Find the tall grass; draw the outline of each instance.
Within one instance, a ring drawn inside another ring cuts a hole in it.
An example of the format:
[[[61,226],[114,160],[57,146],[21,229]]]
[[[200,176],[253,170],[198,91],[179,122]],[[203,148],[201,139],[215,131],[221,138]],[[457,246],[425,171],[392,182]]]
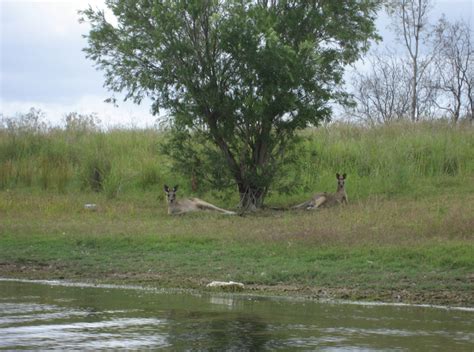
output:
[[[147,189],[163,182],[168,178],[169,164],[165,157],[159,154],[157,144],[162,137],[160,133],[150,130],[113,130],[108,132],[90,131],[81,133],[58,129],[35,133],[7,130],[0,130],[0,189],[29,187],[62,192],[84,190],[104,191],[111,196],[115,196],[121,191],[128,191],[136,189]]]
[[[294,157],[297,161],[297,174],[300,182],[295,182],[296,193],[310,193],[316,190],[336,191],[335,172],[344,172],[348,174],[347,185],[349,195],[353,199],[362,199],[371,196],[385,196],[406,195],[417,196],[425,194],[442,192],[447,188],[463,191],[471,189],[474,179],[474,129],[469,126],[453,126],[443,121],[433,121],[415,124],[409,123],[394,124],[368,128],[349,124],[333,124],[326,128],[307,130],[302,133],[302,139],[295,151]]]
[[[442,121],[415,124],[403,123],[369,128],[350,124],[332,124],[326,127],[307,130],[301,133],[299,141],[290,152],[293,163],[283,166],[281,174],[275,184],[274,191],[269,195],[268,202],[284,204],[291,203],[316,191],[333,191],[335,187],[335,172],[344,172],[348,174],[347,186],[350,199],[362,199],[373,196],[419,196],[430,193],[437,193],[448,188],[461,192],[471,188],[474,178],[474,129],[469,126],[454,126]],[[159,191],[164,183],[181,184],[184,193],[191,194],[191,181],[180,175],[172,174],[172,161],[160,152],[160,144],[166,137],[165,133],[154,130],[134,130],[116,129],[105,132],[85,129],[38,129],[2,128],[0,132],[0,189],[23,188],[62,192],[98,190],[113,198],[125,193],[154,190]]]

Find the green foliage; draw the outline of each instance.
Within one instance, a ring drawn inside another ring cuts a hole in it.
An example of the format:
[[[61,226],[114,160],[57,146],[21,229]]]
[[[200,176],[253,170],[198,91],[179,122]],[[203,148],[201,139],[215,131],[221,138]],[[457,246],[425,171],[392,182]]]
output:
[[[66,129],[51,129],[33,133],[22,130],[0,129],[0,189],[34,188],[63,193],[78,191],[98,190],[104,192],[111,198],[126,194],[140,194],[150,191],[160,194],[163,184],[180,184],[182,196],[196,194],[211,201],[219,199],[223,206],[235,207],[236,203],[233,181],[216,147],[198,133],[171,134],[154,130],[111,130],[107,132],[95,131],[80,133]],[[406,123],[369,128],[348,124],[332,124],[327,127],[302,131],[294,142],[288,145],[287,152],[274,176],[275,181],[266,199],[271,204],[288,205],[300,202],[315,192],[336,190],[335,172],[348,173],[347,188],[350,200],[366,199],[373,196],[394,197],[414,195],[438,194],[445,186],[460,191],[469,189],[474,173],[474,130],[469,127],[454,127],[442,121],[416,124]],[[215,191],[216,186],[223,187],[222,191]],[[217,160],[209,160],[209,155],[213,155]],[[173,157],[174,163],[169,159],[168,154]]]
[[[217,147],[212,143],[201,132],[190,132],[186,130],[178,130],[176,129],[163,141],[161,151],[173,160],[171,170],[176,173],[183,175],[186,179],[191,180],[191,187],[193,191],[201,194],[215,188],[225,191],[234,185],[231,174],[228,169],[221,166],[225,165],[225,160]]]
[[[369,39],[376,38],[374,20],[380,0],[359,1],[339,0],[321,2],[303,1],[278,1],[274,2],[245,0],[207,1],[196,0],[190,1],[110,0],[105,3],[117,18],[117,25],[107,22],[104,13],[90,7],[82,12],[82,21],[90,22],[91,28],[88,37],[87,57],[106,73],[105,85],[113,92],[124,92],[126,97],[140,103],[145,96],[152,97],[154,113],[162,107],[170,111],[180,142],[191,144],[181,131],[196,131],[191,139],[204,139],[213,146],[201,150],[206,163],[212,164],[212,170],[222,169],[224,164],[238,188],[244,206],[260,206],[282,162],[286,150],[296,131],[329,119],[331,114],[330,101],[346,102],[346,96],[341,87],[344,66],[355,61],[367,50]],[[186,157],[191,173],[196,173],[204,159],[190,154],[183,150],[178,153],[177,163],[180,170]],[[216,175],[216,187],[228,185],[227,175]]]

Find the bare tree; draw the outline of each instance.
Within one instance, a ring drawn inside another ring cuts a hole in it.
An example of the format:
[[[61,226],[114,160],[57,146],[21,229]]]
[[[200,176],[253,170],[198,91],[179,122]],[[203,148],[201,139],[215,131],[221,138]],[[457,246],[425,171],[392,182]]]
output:
[[[417,116],[425,118],[430,119],[434,118],[440,115],[440,110],[438,107],[437,102],[440,95],[440,90],[436,89],[436,85],[438,73],[436,66],[431,62],[425,69],[424,74],[419,81],[418,85],[417,110]]]
[[[467,87],[467,97],[472,96],[472,84],[469,71],[473,71],[471,70],[473,52],[470,43],[470,29],[467,23],[460,21],[450,23],[444,17],[440,19],[435,31],[436,35],[435,44],[438,49],[438,53],[435,62],[437,68],[438,78],[435,85],[437,89],[444,93],[444,98],[442,102],[437,104],[439,108],[449,112],[454,123],[458,121],[460,116],[466,89]]]
[[[430,29],[429,31],[428,14],[432,7],[432,0],[389,0],[386,5],[387,11],[393,19],[394,28],[402,44],[407,48],[411,63],[411,97],[410,116],[412,121],[418,121],[420,118],[420,95],[419,91],[421,82],[429,65],[433,58],[433,55],[422,55],[421,50],[421,46],[429,37]]]
[[[467,109],[468,111],[468,115],[470,116],[471,124],[474,124],[474,54],[471,50],[471,56],[469,65],[464,77],[466,85],[465,91],[468,103]],[[471,41],[470,48],[474,49]]]
[[[465,85],[465,93],[467,100],[467,111],[472,125],[474,122],[474,52],[473,31],[465,22],[466,31],[466,35],[465,39],[467,42],[467,54],[465,70],[463,70],[463,78]]]
[[[402,119],[409,116],[411,91],[409,66],[406,60],[398,56],[393,52],[388,49],[384,52],[373,52],[368,58],[364,69],[355,71],[352,79],[353,93],[353,98],[358,105],[349,112],[354,115],[359,119],[370,124],[380,124]]]

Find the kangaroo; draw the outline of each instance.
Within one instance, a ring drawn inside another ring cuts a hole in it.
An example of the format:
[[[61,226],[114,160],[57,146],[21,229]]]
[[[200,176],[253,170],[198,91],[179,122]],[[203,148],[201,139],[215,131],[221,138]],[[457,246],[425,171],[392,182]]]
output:
[[[300,209],[313,210],[322,207],[329,207],[345,203],[348,204],[348,198],[345,189],[345,184],[346,174],[341,175],[338,173],[336,173],[337,183],[337,191],[334,193],[329,193],[325,192],[316,194],[308,201],[292,207],[292,209]]]
[[[177,184],[172,190],[166,185],[164,185],[164,190],[166,194],[169,215],[175,215],[182,214],[190,212],[207,210],[214,211],[229,215],[234,215],[237,213],[219,208],[198,198],[190,198],[179,200],[176,199],[176,195],[178,188]]]

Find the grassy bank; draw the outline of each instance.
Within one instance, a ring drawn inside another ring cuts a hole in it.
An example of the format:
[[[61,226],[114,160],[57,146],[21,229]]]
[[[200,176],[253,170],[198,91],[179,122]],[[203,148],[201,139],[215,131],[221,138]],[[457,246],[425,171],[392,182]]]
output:
[[[178,217],[167,217],[163,203],[154,196],[111,200],[96,194],[56,195],[34,194],[10,191],[1,193],[0,258],[0,275],[14,277],[92,280],[148,284],[169,287],[202,288],[212,280],[231,280],[243,282],[251,289],[329,297],[474,305],[474,244],[472,240],[474,194],[463,194],[431,197],[421,200],[369,200],[352,204],[345,208],[330,209],[319,212],[270,212],[244,217],[227,217],[211,214],[196,214]],[[101,207],[96,213],[83,210],[82,203],[94,201]]]
[[[412,197],[439,194],[451,189],[469,191],[474,173],[474,128],[467,126],[452,126],[444,121],[415,124],[406,123],[370,128],[344,124],[338,124],[302,132],[300,140],[290,152],[290,159],[294,162],[283,167],[268,198],[268,204],[286,204],[308,196],[317,190],[333,190],[335,186],[334,173],[347,172],[351,199],[357,200],[376,195],[383,197],[404,196]],[[124,130],[118,129],[105,132],[94,130],[63,130],[57,129],[39,130],[29,126],[15,129],[0,129],[0,189],[36,189],[49,192],[64,193],[87,191],[100,188],[110,198],[161,190],[163,183],[180,184],[183,193],[191,196],[191,180],[173,171],[172,161],[162,153],[161,145],[167,137],[165,133],[154,130]],[[213,192],[203,179],[198,181],[196,194],[218,200],[222,206],[231,207],[237,205],[236,190],[231,189],[226,192]]]
[[[294,194],[272,192],[268,204],[287,205],[305,198],[313,191],[335,188],[334,171],[344,171],[349,174],[347,184],[350,202],[349,206],[313,212],[269,211],[243,217],[228,217],[206,213],[168,217],[161,189],[163,182],[173,183],[169,160],[157,153],[157,142],[162,136],[154,131],[120,131],[85,133],[69,144],[66,131],[53,131],[43,134],[21,135],[3,134],[0,140],[2,160],[2,189],[0,193],[0,276],[32,278],[59,278],[148,284],[171,287],[202,288],[212,280],[233,280],[245,283],[248,289],[264,292],[299,294],[324,297],[469,305],[474,307],[474,190],[474,141],[472,129],[458,129],[439,124],[428,124],[368,129],[346,125],[305,132],[296,151],[298,158],[295,169],[285,177],[299,179]],[[102,192],[93,192],[83,178],[91,161],[87,158],[106,160],[109,165]],[[201,197],[215,201],[219,206],[233,207],[235,200],[204,190]],[[120,190],[110,193],[105,186],[119,180]],[[84,209],[85,202],[99,204],[96,213]],[[39,139],[34,149],[26,137]],[[183,194],[191,194],[184,178]]]

